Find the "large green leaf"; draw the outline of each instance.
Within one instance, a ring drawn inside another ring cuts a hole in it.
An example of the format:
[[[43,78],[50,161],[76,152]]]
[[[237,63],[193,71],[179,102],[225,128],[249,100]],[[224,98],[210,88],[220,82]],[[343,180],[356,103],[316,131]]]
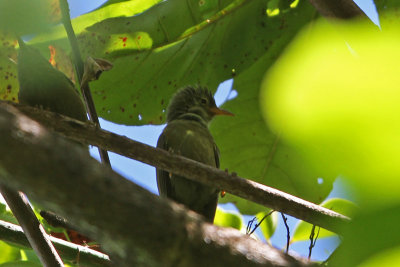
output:
[[[267,25],[270,25],[268,36],[273,37],[273,42],[260,58],[250,67],[235,77],[233,87],[238,93],[238,97],[223,106],[237,115],[233,118],[216,118],[211,125],[212,132],[221,151],[221,167],[235,172],[240,176],[248,178],[314,202],[319,203],[326,198],[332,187],[333,176],[321,177],[320,173],[311,168],[303,159],[300,152],[282,142],[279,137],[272,133],[263,120],[259,106],[259,91],[261,82],[266,70],[272,65],[286,46],[301,27],[314,15],[313,10],[304,2],[299,7],[274,17],[268,17]],[[254,214],[264,209],[253,203],[228,194],[221,202],[234,202],[243,213]],[[285,27],[283,32],[279,25],[284,22]]]
[[[262,105],[265,116],[273,129],[281,134],[282,138],[292,145],[303,149],[311,162],[322,171],[326,173],[339,173],[352,183],[360,211],[342,231],[343,243],[329,262],[333,266],[358,266],[363,262],[368,266],[395,266],[399,259],[393,252],[398,252],[399,231],[397,231],[400,212],[400,168],[398,163],[400,147],[400,92],[399,88],[400,80],[398,64],[400,60],[400,34],[399,13],[393,12],[382,15],[382,31],[371,25],[370,21],[355,21],[347,23],[334,24],[321,21],[311,30],[303,32],[269,72],[263,85]],[[372,265],[376,260],[380,260],[378,264]],[[291,74],[288,80],[287,72]]]
[[[204,1],[186,0],[169,0],[160,3],[140,14],[112,16],[108,20],[104,17],[96,23],[82,22],[84,16],[90,16],[91,12],[73,21],[84,56],[90,55],[111,60],[114,64],[114,69],[103,74],[100,80],[91,84],[98,112],[103,118],[116,122],[130,125],[157,124],[164,122],[165,116],[164,111],[172,94],[179,88],[188,84],[203,84],[215,90],[219,83],[243,71],[254,63],[265,53],[276,46],[276,40],[282,36],[291,35],[302,25],[311,19],[313,9],[304,1],[292,9],[282,10],[282,14],[272,17],[267,15],[268,0]],[[65,34],[60,30],[45,36],[38,37],[33,41],[44,50],[50,44],[68,49],[64,38]],[[101,8],[93,12],[100,12],[104,9],[111,9],[129,3],[124,1]],[[52,39],[60,39],[57,41],[48,41]]]

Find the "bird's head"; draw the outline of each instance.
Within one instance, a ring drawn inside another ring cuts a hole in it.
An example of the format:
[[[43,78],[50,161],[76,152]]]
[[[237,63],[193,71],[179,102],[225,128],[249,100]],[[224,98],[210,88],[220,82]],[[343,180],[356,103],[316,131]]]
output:
[[[178,91],[172,98],[167,110],[167,122],[179,118],[183,115],[190,114],[196,115],[207,123],[216,115],[226,115],[233,116],[233,114],[225,110],[220,109],[216,106],[215,101],[210,91],[206,88],[198,87],[197,88],[189,86]]]

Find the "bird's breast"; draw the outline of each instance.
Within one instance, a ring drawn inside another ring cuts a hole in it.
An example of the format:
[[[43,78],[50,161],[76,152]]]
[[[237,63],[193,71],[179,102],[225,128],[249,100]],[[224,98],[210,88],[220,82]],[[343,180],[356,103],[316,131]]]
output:
[[[183,156],[215,167],[216,165],[215,160],[214,141],[208,129],[199,123],[197,122],[181,120],[177,120],[169,123],[164,130],[163,134],[169,151]]]

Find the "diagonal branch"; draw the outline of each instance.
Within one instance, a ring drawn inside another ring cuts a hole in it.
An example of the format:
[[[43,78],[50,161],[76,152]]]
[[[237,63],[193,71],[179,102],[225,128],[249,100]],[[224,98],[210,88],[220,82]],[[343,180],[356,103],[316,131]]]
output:
[[[70,139],[85,143],[94,145],[119,154],[185,177],[189,177],[205,184],[215,186],[230,193],[246,199],[292,216],[337,233],[340,233],[340,229],[349,222],[349,218],[325,208],[270,187],[266,186],[250,180],[241,178],[231,173],[231,175],[224,171],[210,167],[192,160],[181,157],[160,149],[158,149],[113,133],[98,129],[93,125],[87,124],[53,113],[37,109],[30,107],[13,104],[22,111],[52,130]],[[0,107],[6,107],[8,104],[1,102]]]
[[[137,185],[127,180],[87,155],[86,150],[51,132],[35,121],[29,118],[10,105],[1,102],[0,109],[0,170],[2,182],[12,187],[16,190],[21,189],[26,192],[43,207],[55,211],[65,217],[83,233],[100,242],[105,251],[109,253],[117,266],[276,266],[316,266],[306,260],[297,259],[231,228],[224,228],[205,223],[200,215],[186,209],[182,206],[166,199],[162,199]],[[63,124],[81,128],[77,123],[70,121]],[[100,131],[93,125],[93,130]],[[63,118],[58,115],[57,120]]]

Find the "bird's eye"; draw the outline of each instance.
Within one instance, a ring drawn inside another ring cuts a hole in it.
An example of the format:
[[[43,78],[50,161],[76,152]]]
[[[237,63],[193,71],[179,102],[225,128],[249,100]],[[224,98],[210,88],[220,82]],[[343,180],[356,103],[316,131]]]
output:
[[[206,100],[208,99],[202,98],[201,101],[202,104],[207,104],[208,101]]]

